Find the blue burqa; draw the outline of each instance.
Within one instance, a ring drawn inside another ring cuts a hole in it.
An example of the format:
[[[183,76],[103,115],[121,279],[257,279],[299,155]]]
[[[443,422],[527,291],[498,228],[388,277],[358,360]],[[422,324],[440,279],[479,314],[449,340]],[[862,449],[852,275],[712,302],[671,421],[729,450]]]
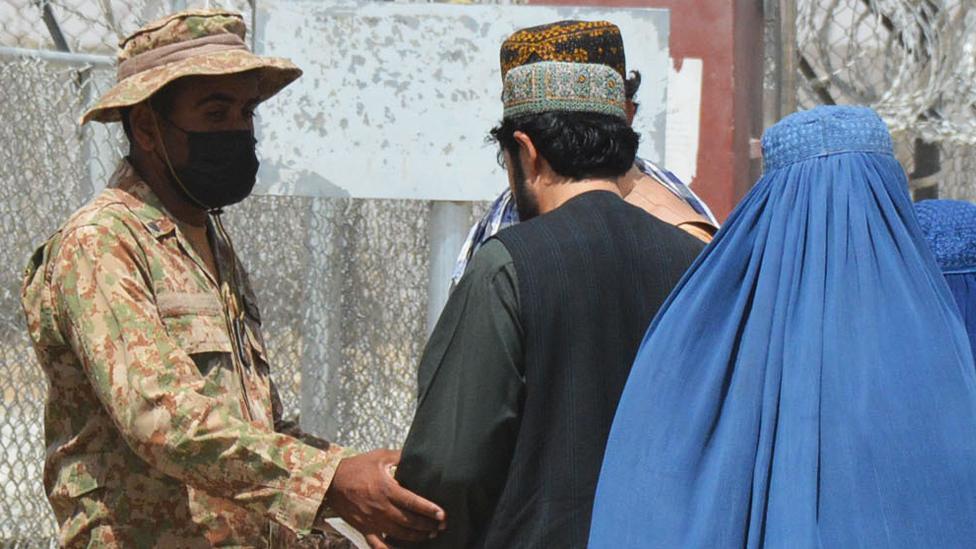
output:
[[[763,139],[765,173],[684,278],[652,324],[639,351],[615,417],[597,489],[590,539],[593,548],[739,548],[976,547],[976,372],[965,331],[941,273],[923,237],[884,123],[868,108],[822,107],[791,115],[768,130]]]
[[[928,241],[962,315],[972,347],[976,349],[976,205],[967,202],[950,200],[924,200],[915,205],[922,231]]]

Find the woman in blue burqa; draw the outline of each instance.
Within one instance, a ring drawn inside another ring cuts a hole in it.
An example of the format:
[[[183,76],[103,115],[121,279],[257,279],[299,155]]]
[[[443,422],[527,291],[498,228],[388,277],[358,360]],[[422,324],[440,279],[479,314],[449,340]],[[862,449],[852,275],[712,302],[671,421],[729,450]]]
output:
[[[976,205],[967,202],[952,200],[924,200],[915,205],[922,231],[928,241],[962,315],[972,347],[976,349]]]
[[[886,126],[871,109],[844,107],[822,107],[789,116],[768,130],[763,138],[765,172],[661,310],[646,335],[616,413],[598,485],[589,545],[594,548],[855,547],[976,547],[976,374],[967,336],[944,279],[922,235]]]

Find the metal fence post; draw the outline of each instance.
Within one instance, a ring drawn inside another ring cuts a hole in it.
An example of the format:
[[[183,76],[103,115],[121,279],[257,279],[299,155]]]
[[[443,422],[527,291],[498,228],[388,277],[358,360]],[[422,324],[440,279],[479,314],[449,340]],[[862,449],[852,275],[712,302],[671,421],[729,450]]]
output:
[[[342,360],[343,300],[342,294],[343,272],[339,265],[343,258],[343,242],[345,238],[342,227],[331,222],[336,217],[334,209],[342,207],[338,201],[313,200],[307,214],[320,221],[322,228],[331,224],[331,231],[311,230],[305,237],[309,251],[307,268],[309,272],[308,280],[309,292],[318,294],[317,298],[310,296],[303,305],[303,317],[307,325],[319,327],[308,339],[303,347],[299,364],[302,382],[300,389],[300,423],[303,430],[331,440],[336,440],[339,429],[336,413],[338,394],[337,384],[334,378],[340,368]]]
[[[458,202],[436,201],[432,203],[429,229],[430,259],[428,290],[427,325],[428,334],[432,331],[447,300],[450,286],[450,280],[457,256],[466,236],[473,206],[468,202]]]
[[[766,0],[764,4],[765,33],[768,42],[765,48],[767,61],[772,66],[766,68],[763,102],[763,122],[765,127],[769,127],[784,116],[797,110],[797,82],[798,60],[796,25],[796,0]]]

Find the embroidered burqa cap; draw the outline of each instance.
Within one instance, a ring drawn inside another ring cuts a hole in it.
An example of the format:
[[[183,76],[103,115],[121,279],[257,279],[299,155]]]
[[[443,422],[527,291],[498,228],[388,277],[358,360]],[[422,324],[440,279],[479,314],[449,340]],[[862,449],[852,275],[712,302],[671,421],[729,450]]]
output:
[[[246,26],[240,13],[223,10],[190,10],[173,14],[145,26],[121,41],[117,58],[118,66],[117,83],[100,98],[83,116],[81,121],[115,122],[120,120],[120,109],[140,103],[174,80],[188,76],[233,74],[251,71],[259,72],[259,92],[261,101],[268,99],[301,75],[301,70],[287,59],[259,56],[250,52],[245,41]]]
[[[620,401],[608,441],[594,505],[589,547],[967,547],[976,537],[976,371],[966,333],[942,275],[924,239],[909,197],[906,176],[892,153],[891,140],[883,121],[869,108],[821,107],[791,115],[769,129],[763,137],[765,172],[680,283],[647,332]]]
[[[924,234],[929,243],[938,263],[944,272],[976,272],[976,205],[965,201],[949,200],[924,200],[915,204],[916,212]]]
[[[924,200],[915,204],[916,212],[923,232],[939,265],[943,271],[948,287],[956,302],[969,335],[971,347],[976,350],[976,205],[968,202],[953,200]]]

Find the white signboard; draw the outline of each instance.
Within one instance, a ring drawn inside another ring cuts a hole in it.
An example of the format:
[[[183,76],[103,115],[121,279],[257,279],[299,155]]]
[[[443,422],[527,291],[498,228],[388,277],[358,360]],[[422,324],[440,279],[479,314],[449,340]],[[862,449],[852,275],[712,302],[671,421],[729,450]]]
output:
[[[505,173],[496,163],[497,146],[485,142],[488,130],[501,120],[499,48],[504,39],[517,29],[565,19],[608,20],[621,27],[629,70],[640,70],[644,80],[637,99],[641,105],[634,126],[642,135],[640,155],[655,161],[663,160],[665,146],[666,90],[670,68],[668,45],[668,10],[525,6],[370,3],[344,5],[304,0],[266,0],[259,3],[256,34],[257,52],[290,58],[305,71],[304,76],[259,109],[259,153],[262,160],[258,192],[281,195],[466,201],[491,199],[507,185]]]

